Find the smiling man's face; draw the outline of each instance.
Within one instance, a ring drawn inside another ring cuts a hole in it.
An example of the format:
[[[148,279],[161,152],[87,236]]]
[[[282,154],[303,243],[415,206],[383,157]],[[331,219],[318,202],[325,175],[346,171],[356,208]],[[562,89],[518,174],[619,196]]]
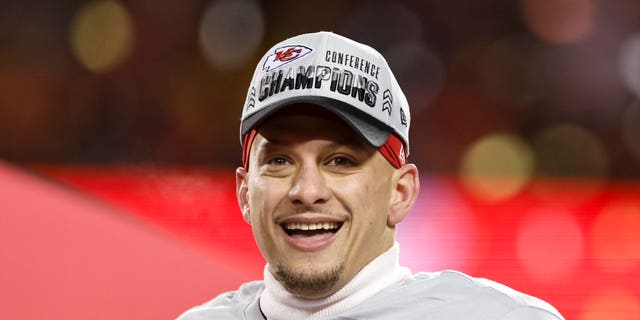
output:
[[[398,178],[397,172],[377,150],[367,144],[345,122],[323,110],[309,113],[279,113],[269,118],[260,128],[250,151],[249,171],[239,168],[237,172],[238,200],[247,220],[251,225],[256,241],[267,261],[274,276],[291,292],[304,298],[320,298],[335,292],[355,276],[363,267],[392,246],[394,237],[394,226],[387,220]]]

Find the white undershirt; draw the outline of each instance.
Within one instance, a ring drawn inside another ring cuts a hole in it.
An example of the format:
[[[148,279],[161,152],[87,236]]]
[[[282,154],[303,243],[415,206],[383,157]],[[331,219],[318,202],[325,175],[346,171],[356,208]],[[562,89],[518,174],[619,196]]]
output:
[[[269,265],[265,266],[264,273],[265,289],[260,298],[260,307],[265,316],[270,320],[309,319],[318,319],[336,315],[358,304],[389,286],[410,277],[411,272],[408,268],[399,266],[399,245],[396,241],[391,248],[376,258],[367,265],[348,283],[342,288],[330,296],[319,299],[302,299],[292,294],[280,283],[274,277],[269,270]]]

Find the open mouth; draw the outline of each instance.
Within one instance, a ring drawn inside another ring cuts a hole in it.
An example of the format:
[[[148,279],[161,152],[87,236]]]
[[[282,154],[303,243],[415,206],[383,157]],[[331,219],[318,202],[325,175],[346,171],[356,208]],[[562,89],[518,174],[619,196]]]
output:
[[[342,226],[343,222],[319,222],[317,223],[285,223],[281,224],[282,229],[291,237],[310,237],[322,235],[331,235],[337,233]]]

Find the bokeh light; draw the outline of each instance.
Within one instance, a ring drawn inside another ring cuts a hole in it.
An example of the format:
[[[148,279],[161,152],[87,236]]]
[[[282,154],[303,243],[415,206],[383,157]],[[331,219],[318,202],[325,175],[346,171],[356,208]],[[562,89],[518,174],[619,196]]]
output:
[[[442,61],[434,51],[423,42],[422,22],[416,13],[412,11],[402,3],[389,1],[369,1],[363,3],[357,11],[356,9],[339,31],[337,32],[373,47],[384,55],[407,98],[413,115],[417,114],[434,100],[442,87],[445,67]]]
[[[530,179],[533,169],[534,157],[528,145],[517,136],[506,134],[491,134],[481,138],[466,151],[460,164],[460,174],[463,184],[470,193],[481,199],[491,201],[504,200],[516,194]]]
[[[640,302],[636,296],[631,292],[625,289],[619,288],[612,288],[599,291],[595,291],[594,294],[590,295],[582,311],[578,320],[640,320]]]
[[[626,39],[620,49],[618,60],[619,72],[627,88],[638,97],[640,97],[640,34],[634,34]]]
[[[264,262],[235,203],[233,169],[238,166],[240,150],[237,127],[249,80],[260,55],[272,44],[299,33],[329,30],[371,45],[386,57],[412,108],[412,157],[423,177],[421,198],[398,230],[402,263],[417,272],[454,269],[494,280],[543,299],[557,307],[567,319],[627,319],[639,312],[640,291],[637,208],[640,188],[640,1],[554,0],[485,1],[464,3],[453,1],[260,1],[256,0],[140,1],[104,0],[34,1],[6,0],[0,6],[0,88],[0,161],[28,169],[34,164],[60,166],[79,180],[78,189],[126,209],[122,218],[134,222],[141,217],[152,227],[166,228],[177,242],[203,243],[205,254],[229,253],[225,267],[251,272],[251,279],[260,278]],[[502,132],[496,148],[488,147],[484,171],[495,177],[460,178],[464,162],[489,134]],[[206,167],[205,172],[173,175],[168,167]],[[152,176],[136,174],[121,164],[152,168]],[[568,262],[542,250],[547,249],[575,253]],[[7,259],[33,266],[13,249]],[[45,313],[74,307],[63,300],[55,310],[32,307]],[[85,166],[95,166],[96,176],[77,176]],[[0,313],[0,319],[22,319],[19,307],[12,314]],[[208,287],[206,296],[236,287]],[[540,211],[558,213],[558,219],[540,218]],[[581,234],[570,239],[576,228],[568,213],[580,224]],[[544,228],[546,240],[536,241],[530,239]],[[55,294],[57,282],[44,281],[39,284],[50,287]],[[582,247],[582,257],[563,246]],[[516,178],[497,177],[514,168]],[[27,269],[17,279],[33,280]],[[188,306],[177,306],[174,316]],[[19,301],[29,306],[33,299]],[[74,319],[52,315],[48,318]]]
[[[419,42],[423,37],[422,26],[422,22],[418,15],[401,3],[396,1],[367,1],[358,6],[358,10],[353,10],[351,15],[345,20],[345,24],[339,29],[339,33],[358,41],[369,45],[381,52],[386,52],[391,46],[403,43],[408,43]]]
[[[445,67],[443,63],[432,50],[426,47],[425,43],[419,42],[405,42],[393,46],[383,53],[408,100],[412,114],[419,112],[430,104],[437,96],[443,84]]]
[[[583,43],[565,46],[552,46],[542,43],[538,43],[536,52],[530,58],[529,65],[534,83],[541,89],[542,97],[537,102],[538,106],[544,106],[544,111],[536,108],[535,113],[556,117],[556,121],[571,122],[567,119],[562,119],[568,116],[576,122],[589,127],[617,125],[618,116],[628,99],[628,94],[617,71],[618,63],[616,59],[617,49],[612,48],[610,36],[605,34],[590,39]]]
[[[58,140],[57,143],[51,143],[45,138],[56,127],[51,121],[47,121],[50,116],[57,113],[50,103],[55,97],[55,83],[42,76],[42,70],[29,70],[29,73],[14,67],[0,69],[0,86],[5,94],[0,95],[0,111],[3,115],[0,125],[0,149],[6,153],[12,152],[17,153],[26,151],[39,152],[55,149],[62,141]],[[33,86],[37,86],[40,90],[33,90]]]
[[[584,255],[584,240],[580,226],[573,215],[562,208],[547,207],[534,212],[526,216],[519,226],[516,243],[518,258],[528,275],[537,280],[551,283],[573,273],[581,261]]]
[[[595,3],[591,0],[521,0],[521,6],[522,14],[527,26],[531,32],[541,39],[553,43],[562,44],[574,43],[583,40],[589,36],[594,28],[595,21]]]
[[[593,254],[599,264],[606,270],[612,272],[627,272],[640,265],[640,198],[632,200],[620,200],[609,205],[604,208],[597,217],[591,228],[591,237]]]
[[[110,71],[122,63],[130,54],[134,45],[134,31],[132,18],[126,8],[116,1],[94,1],[86,4],[76,11],[70,26],[70,43],[73,54],[80,63],[92,72],[103,73]]]
[[[622,140],[626,147],[633,155],[636,159],[640,159],[640,103],[636,102],[629,106],[625,112],[621,121],[621,132]],[[640,55],[639,58],[640,61]]]
[[[600,139],[590,132],[583,128],[573,125],[563,124],[551,126],[538,133],[534,138],[533,142],[533,146],[536,158],[536,175],[544,177],[575,177],[599,179],[605,178],[608,173],[608,166],[609,162],[607,151]]]
[[[419,270],[436,271],[446,269],[465,270],[469,265],[471,256],[475,251],[475,239],[477,234],[475,218],[469,208],[463,205],[462,197],[453,185],[447,182],[434,180],[421,180],[421,188],[428,191],[421,194],[411,212],[398,227],[397,240],[401,244],[400,262],[415,271]]]
[[[265,24],[262,10],[257,2],[249,0],[219,0],[211,3],[204,13],[200,21],[199,38],[202,51],[207,61],[214,67],[223,71],[233,70],[247,61],[256,51],[263,40]]]
[[[502,38],[492,43],[485,47],[482,53],[479,67],[480,75],[482,80],[481,85],[485,88],[487,92],[499,99],[514,103],[521,106],[526,106],[535,102],[542,95],[540,85],[532,76],[533,70],[536,66],[535,61],[540,50],[532,38],[520,36],[512,36]]]

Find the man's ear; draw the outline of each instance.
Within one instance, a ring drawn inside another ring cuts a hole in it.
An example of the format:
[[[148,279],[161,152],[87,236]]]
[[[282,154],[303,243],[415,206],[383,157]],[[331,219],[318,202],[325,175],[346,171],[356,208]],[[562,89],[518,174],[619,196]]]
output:
[[[238,167],[236,170],[236,190],[237,200],[244,219],[248,224],[251,224],[249,205],[248,196],[248,177],[247,170],[242,167]]]
[[[387,218],[387,225],[392,228],[394,227],[404,219],[417,199],[420,187],[419,182],[419,175],[417,167],[413,164],[405,164],[394,172],[394,188],[391,193],[389,212]]]

